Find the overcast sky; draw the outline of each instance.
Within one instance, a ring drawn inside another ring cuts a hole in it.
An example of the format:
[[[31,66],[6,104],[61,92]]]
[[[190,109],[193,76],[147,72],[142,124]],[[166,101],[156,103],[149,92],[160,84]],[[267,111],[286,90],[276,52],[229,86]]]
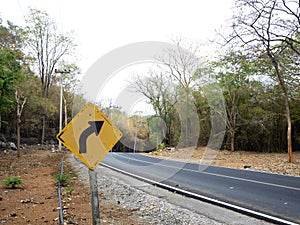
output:
[[[189,0],[185,1],[181,0],[153,0],[149,1],[137,0],[87,0],[83,1],[65,0],[0,0],[1,7],[0,14],[3,20],[9,20],[18,25],[24,25],[24,17],[27,13],[29,7],[35,8],[47,11],[50,16],[54,18],[61,30],[65,32],[72,30],[76,33],[76,41],[79,45],[77,50],[79,59],[77,63],[84,74],[93,63],[102,56],[114,49],[131,43],[145,41],[159,41],[170,42],[172,38],[180,36],[201,43],[213,38],[216,30],[222,25],[226,24],[226,20],[231,16],[232,0]],[[106,89],[111,90],[108,84]],[[114,87],[115,90],[119,88]]]
[[[0,0],[1,4],[0,13],[1,17],[5,20],[9,20],[18,25],[24,24],[24,16],[28,11],[29,6],[47,11],[55,20],[64,32],[74,30],[77,35],[79,45],[78,50],[80,60],[79,64],[84,73],[93,62],[106,53],[118,47],[135,42],[146,41],[170,41],[171,37],[180,36],[201,42],[213,37],[215,29],[218,29],[230,16],[232,4],[232,0],[190,0],[186,1],[162,0],[153,0],[149,1],[135,0],[111,0],[107,1],[99,0],[87,0],[83,1],[65,0]]]

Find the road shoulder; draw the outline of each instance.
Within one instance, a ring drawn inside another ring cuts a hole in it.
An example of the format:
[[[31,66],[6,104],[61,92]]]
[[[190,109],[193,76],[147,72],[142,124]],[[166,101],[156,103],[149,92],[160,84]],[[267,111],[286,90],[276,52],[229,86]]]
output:
[[[255,219],[230,210],[179,195],[175,193],[159,188],[136,179],[117,172],[102,166],[97,167],[99,191],[101,196],[100,205],[101,208],[101,200],[105,204],[113,204],[117,205],[125,210],[132,212],[131,219],[141,224],[145,223],[176,224],[268,224],[267,222]],[[88,184],[87,170],[84,165],[77,160],[73,156],[68,158],[81,180]]]

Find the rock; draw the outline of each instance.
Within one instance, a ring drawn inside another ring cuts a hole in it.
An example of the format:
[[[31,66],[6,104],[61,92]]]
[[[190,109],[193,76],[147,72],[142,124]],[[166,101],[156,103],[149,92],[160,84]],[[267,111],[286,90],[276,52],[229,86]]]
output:
[[[166,149],[172,152],[176,151],[176,148],[174,147],[166,147]]]
[[[44,204],[44,202],[37,202],[35,199],[31,198],[29,199],[20,200],[20,203],[25,203],[25,204],[29,203],[36,204]]]
[[[9,142],[7,143],[9,148],[13,150],[17,150],[17,145],[16,147],[15,143],[11,142]]]
[[[15,144],[16,143],[10,142],[4,142],[0,141],[0,149],[2,149],[7,150],[5,149],[17,150],[17,148]]]
[[[50,197],[45,197],[45,199],[53,199],[55,197],[52,196],[48,196]]]
[[[18,215],[14,212],[9,215],[12,217],[16,217]]]
[[[33,199],[26,199],[24,200],[20,200],[20,203],[31,203]]]
[[[1,194],[0,196],[0,201],[4,200],[3,199],[3,196]]]
[[[0,149],[5,149],[6,147],[6,142],[0,141]]]

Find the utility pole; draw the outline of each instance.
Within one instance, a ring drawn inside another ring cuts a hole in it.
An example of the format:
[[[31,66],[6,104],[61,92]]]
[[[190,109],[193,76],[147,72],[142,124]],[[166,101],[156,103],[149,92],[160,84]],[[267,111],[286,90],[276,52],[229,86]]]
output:
[[[112,100],[110,100],[109,105],[107,108],[107,115],[108,119],[112,121],[112,116],[111,118],[112,113],[111,109],[119,109],[122,107],[112,105]],[[112,149],[109,151],[113,152],[113,149]]]
[[[62,78],[63,74],[71,73],[70,72],[70,70],[68,69],[61,70],[55,69],[55,73],[60,73],[60,111],[59,126],[59,133],[62,129],[62,105],[63,91]],[[59,149],[61,152],[61,142],[59,142]]]

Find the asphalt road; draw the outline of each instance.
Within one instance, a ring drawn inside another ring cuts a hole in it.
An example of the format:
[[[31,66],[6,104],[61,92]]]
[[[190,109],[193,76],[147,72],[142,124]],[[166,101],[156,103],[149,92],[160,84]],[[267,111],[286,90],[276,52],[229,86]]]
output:
[[[231,169],[222,167],[210,166],[166,160],[144,156],[139,154],[125,153],[109,153],[102,161],[102,163],[151,180],[204,196],[241,207],[300,224],[300,177],[296,177],[265,173],[246,170]]]

